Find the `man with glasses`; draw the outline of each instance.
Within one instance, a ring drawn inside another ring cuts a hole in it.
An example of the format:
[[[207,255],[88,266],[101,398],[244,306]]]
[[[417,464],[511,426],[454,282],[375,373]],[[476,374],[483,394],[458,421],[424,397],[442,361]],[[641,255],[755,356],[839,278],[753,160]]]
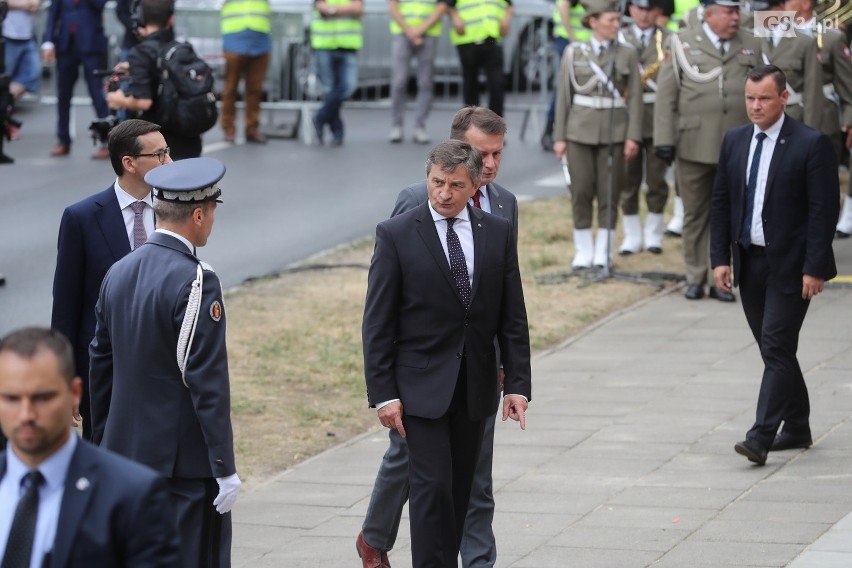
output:
[[[154,230],[154,218],[151,188],[143,179],[146,173],[164,163],[171,162],[169,151],[159,126],[147,121],[133,119],[122,122],[110,132],[108,145],[110,160],[118,178],[108,188],[66,208],[60,224],[57,261],[54,282],[51,326],[64,334],[72,344],[76,363],[76,374],[83,379],[83,394],[77,419],[82,415],[84,439],[91,440],[91,422],[88,390],[89,360],[88,347],[95,333],[95,306],[102,280],[112,264],[141,245]]]

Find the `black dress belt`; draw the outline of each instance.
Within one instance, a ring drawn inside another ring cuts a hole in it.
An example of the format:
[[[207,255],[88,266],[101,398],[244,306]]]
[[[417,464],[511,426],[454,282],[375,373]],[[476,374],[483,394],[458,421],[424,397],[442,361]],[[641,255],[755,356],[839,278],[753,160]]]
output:
[[[766,248],[762,246],[752,244],[747,248],[743,251],[750,256],[766,256]]]

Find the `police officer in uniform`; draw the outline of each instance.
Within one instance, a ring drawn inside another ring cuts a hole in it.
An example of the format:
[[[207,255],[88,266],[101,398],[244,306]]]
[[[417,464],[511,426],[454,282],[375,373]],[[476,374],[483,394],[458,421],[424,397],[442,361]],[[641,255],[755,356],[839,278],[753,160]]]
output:
[[[567,154],[572,182],[572,201],[575,255],[571,267],[577,269],[606,266],[612,246],[616,217],[615,202],[624,185],[625,161],[637,157],[642,137],[642,89],[639,71],[639,55],[633,47],[618,41],[620,14],[617,3],[611,0],[584,0],[586,15],[582,23],[593,32],[588,42],[569,45],[562,59],[557,94],[554,134],[554,153],[559,160]],[[597,237],[592,230],[594,205],[597,199]],[[610,200],[609,176],[612,176],[612,204]],[[610,144],[613,152],[611,168],[609,162]]]
[[[656,155],[668,162],[676,161],[676,177],[684,207],[683,243],[687,282],[686,299],[704,298],[706,285],[713,282],[709,259],[709,207],[722,138],[727,129],[748,123],[744,104],[746,71],[762,63],[760,45],[751,32],[740,28],[740,0],[704,0],[704,22],[698,27],[686,28],[671,36],[670,52],[660,70],[654,118],[654,142]],[[709,297],[722,301],[735,302],[734,294],[710,286]]]
[[[619,40],[633,46],[640,54],[640,71],[643,93],[644,109],[642,123],[642,139],[638,158],[627,162],[626,184],[621,195],[621,205],[623,217],[624,240],[619,248],[619,254],[626,255],[641,252],[643,247],[651,253],[658,254],[662,252],[664,227],[663,214],[668,196],[668,184],[665,178],[667,164],[653,153],[653,112],[657,86],[656,77],[664,58],[664,50],[671,32],[655,23],[662,12],[657,0],[632,0],[628,8],[633,23],[619,33]],[[648,210],[643,231],[639,215],[639,195],[644,173],[647,185],[646,201]]]
[[[789,94],[785,114],[815,129],[820,129],[824,105],[822,69],[818,58],[816,40],[810,36],[791,33],[775,26],[769,37],[760,37],[763,64],[773,65],[781,69],[787,77],[787,90]],[[795,10],[799,0],[769,0],[769,10]],[[762,27],[763,23],[758,21],[757,25]]]
[[[96,307],[97,327],[90,349],[91,361],[90,381],[94,443],[154,469],[166,480],[174,507],[181,545],[181,567],[230,567],[231,524],[230,511],[242,485],[235,469],[223,298],[220,282],[211,268],[195,256],[196,247],[205,245],[212,229],[215,210],[221,191],[216,185],[226,172],[223,164],[214,158],[194,158],[162,166],[144,176],[156,196],[157,228],[145,244],[113,265],[104,279]]]
[[[797,31],[799,35],[805,34],[815,38],[817,49],[817,56],[822,66],[823,76],[822,90],[826,100],[820,105],[822,109],[822,122],[819,129],[831,138],[839,162],[841,157],[841,141],[845,141],[846,148],[852,146],[852,55],[844,34],[839,30],[827,27],[815,13],[813,0],[800,0],[797,13]],[[835,234],[836,238],[848,238],[852,233],[852,199],[847,198],[844,202]],[[847,188],[848,195],[852,195],[852,181]],[[845,136],[841,136],[841,132],[845,132]]]

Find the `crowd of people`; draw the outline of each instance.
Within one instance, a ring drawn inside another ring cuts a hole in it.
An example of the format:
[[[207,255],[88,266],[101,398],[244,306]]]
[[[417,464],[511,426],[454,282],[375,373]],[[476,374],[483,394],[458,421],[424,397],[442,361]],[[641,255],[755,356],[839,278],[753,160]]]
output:
[[[562,56],[547,138],[557,159],[567,158],[571,190],[575,271],[609,268],[619,208],[625,232],[617,254],[662,253],[668,166],[673,166],[681,207],[687,299],[733,302],[739,285],[743,310],[764,362],[754,425],[733,449],[757,465],[765,465],[769,452],[811,446],[809,394],[796,357],[800,329],[810,304],[836,272],[831,240],[852,233],[852,206],[847,198],[841,213],[838,168],[844,146],[852,145],[852,55],[841,32],[822,28],[807,0],[785,0],[782,7],[800,14],[801,35],[747,30],[741,0],[705,0],[690,13],[678,2],[683,27],[673,32],[658,0],[630,0],[630,25],[623,25],[624,7],[611,0],[582,0],[578,9],[561,0],[555,30]],[[47,557],[64,567],[95,556],[105,565],[229,566],[231,541],[230,512],[240,492],[231,424],[225,310],[218,276],[197,254],[212,232],[225,164],[200,156],[201,141],[144,119],[125,119],[112,129],[103,149],[117,179],[108,188],[66,208],[60,224],[51,329],[28,328],[12,332],[0,342],[0,425],[9,445],[0,458],[0,545],[4,566],[40,565]],[[362,330],[367,398],[390,437],[356,546],[363,568],[388,568],[405,501],[410,500],[413,566],[423,567],[490,566],[497,562],[491,471],[496,414],[524,423],[532,395],[529,332],[517,256],[518,212],[516,196],[496,183],[507,134],[501,81],[491,78],[512,13],[509,2],[391,0],[394,64],[391,144],[403,140],[405,89],[400,87],[412,56],[419,62],[414,141],[426,145],[435,32],[447,13],[462,64],[464,107],[454,115],[448,138],[427,152],[425,179],[401,190],[389,219],[379,224],[368,279]],[[354,88],[361,37],[362,0],[316,0],[312,39],[327,95],[313,119],[317,140],[341,146],[346,135],[340,108]],[[268,64],[269,12],[266,0],[228,0],[222,8],[229,90],[246,78],[245,140],[261,144],[258,79]],[[157,53],[173,40],[173,0],[141,0],[129,10],[140,40],[127,51],[128,85],[103,99],[108,106],[156,118]],[[72,87],[81,64],[89,77],[98,32],[80,44],[81,2],[62,1],[50,10],[56,23],[47,54],[55,53],[59,76]],[[107,539],[87,539],[75,531],[91,531],[141,508],[146,514],[132,515]],[[237,135],[233,92],[223,98],[221,125],[229,142]],[[60,95],[56,156],[68,154],[67,119]],[[490,109],[477,106],[479,70],[488,78]],[[644,180],[647,211],[643,221],[639,205]],[[70,522],[91,509],[92,524]],[[69,433],[82,421],[82,440]]]

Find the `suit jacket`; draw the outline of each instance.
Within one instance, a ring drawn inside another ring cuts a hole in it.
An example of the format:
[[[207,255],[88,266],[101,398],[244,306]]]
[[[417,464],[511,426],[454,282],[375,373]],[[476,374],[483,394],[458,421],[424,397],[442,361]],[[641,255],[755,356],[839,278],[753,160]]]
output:
[[[73,568],[83,566],[97,566],[101,568],[159,568],[180,567],[179,545],[170,498],[164,482],[150,469],[113,454],[98,449],[79,439],[68,469],[59,515],[56,537],[52,553],[43,568]],[[0,454],[0,480],[6,473],[6,452]]]
[[[466,364],[468,411],[471,420],[481,420],[492,414],[499,398],[494,337],[498,338],[505,374],[505,392],[531,397],[530,353],[528,328],[514,236],[508,221],[469,206],[474,245],[474,268],[470,307],[464,308],[427,203],[377,225],[375,249],[370,269],[362,330],[369,405],[393,399],[401,399],[406,414],[431,419],[443,416],[451,402],[462,362]]]
[[[225,316],[220,282],[214,272],[205,266],[197,326],[185,373],[186,387],[182,380],[176,354],[178,338],[199,261],[177,238],[156,231],[143,246],[114,264],[105,277],[96,308],[97,328],[90,350],[91,363],[90,386],[94,443],[146,465],[168,478],[197,478],[224,477],[235,473],[227,354],[225,343]]]
[[[750,69],[762,64],[760,44],[751,31],[742,29],[730,40],[724,58],[700,26],[683,29],[676,34],[683,46],[683,54],[692,69],[701,73],[709,73],[718,68],[722,68],[722,86],[717,79],[702,82],[690,79],[679,64],[677,72],[673,66],[677,59],[674,42],[670,39],[671,53],[660,69],[657,81],[658,89],[654,112],[654,144],[658,146],[676,146],[677,157],[694,162],[715,165],[718,161],[720,145],[725,132],[731,128],[749,123],[744,103],[745,76]]]
[[[517,245],[518,217],[517,198],[513,193],[498,184],[492,182],[487,184],[486,189],[491,204],[492,214],[502,217],[511,223],[515,241]],[[426,179],[406,187],[399,193],[391,217],[415,208],[428,200],[428,193]]]
[[[129,253],[131,249],[123,217],[112,185],[105,190],[66,208],[63,214],[59,230],[57,262],[53,287],[53,303],[51,326],[64,334],[71,343],[74,351],[77,374],[88,384],[89,368],[88,348],[94,336],[95,328],[95,306],[102,281],[112,264]]]
[[[108,44],[103,25],[103,11],[107,0],[55,0],[51,3],[48,13],[44,33],[44,42],[53,42],[57,54],[71,52],[75,46],[80,54],[102,53],[106,54]]]
[[[766,253],[771,275],[788,294],[801,290],[803,273],[829,280],[837,274],[832,247],[832,241],[839,212],[839,186],[836,161],[830,138],[786,115],[771,160],[767,178],[762,216]],[[713,267],[733,264],[734,282],[736,286],[741,263],[739,242],[744,213],[749,148],[754,126],[749,124],[731,130],[725,135],[711,199],[711,262]]]

